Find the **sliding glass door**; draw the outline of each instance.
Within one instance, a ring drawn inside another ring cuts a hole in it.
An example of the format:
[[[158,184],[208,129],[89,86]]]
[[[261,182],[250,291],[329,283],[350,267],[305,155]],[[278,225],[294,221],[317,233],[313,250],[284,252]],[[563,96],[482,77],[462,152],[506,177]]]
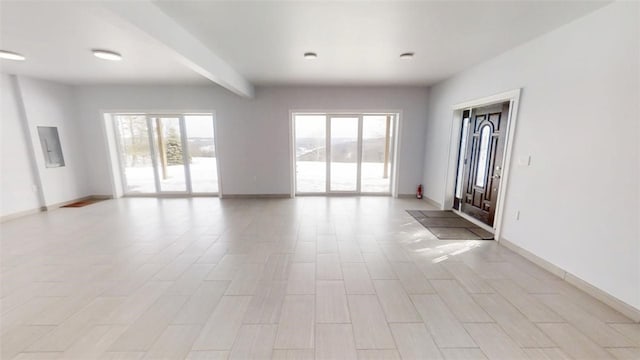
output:
[[[354,193],[358,191],[359,159],[359,126],[360,118],[356,116],[329,116],[330,142],[329,192],[350,192]]]
[[[214,124],[210,115],[184,115],[185,122],[187,145],[189,156],[189,170],[192,192],[197,193],[219,193],[218,184],[217,161],[216,156],[214,134]]]
[[[295,133],[296,191],[300,193],[325,193],[327,190],[326,182],[327,176],[327,153],[326,149],[327,117],[324,115],[303,114],[295,116]]]
[[[151,146],[152,142],[149,130],[149,123],[145,115],[129,115],[123,116],[119,115],[114,117],[117,136],[118,134],[121,171],[124,181],[124,189],[125,193],[147,194],[156,192],[156,187],[154,169],[154,160]]]
[[[120,158],[122,179],[126,195],[145,194],[214,194],[218,192],[218,177],[215,156],[215,151],[213,118],[211,114],[159,115],[137,115],[119,114],[113,116]]]
[[[181,131],[181,117],[157,116],[151,116],[152,132],[153,144],[155,148],[155,169],[156,175],[159,180],[159,186],[158,191],[165,193],[187,193],[186,169],[188,165],[185,161],[188,157],[184,154],[186,148],[184,138]]]
[[[390,194],[393,166],[394,130],[397,114],[313,114],[297,113],[293,115],[295,151],[295,194]]]
[[[392,169],[391,165],[392,153],[393,127],[393,115],[364,115],[362,125],[362,154],[361,177],[361,191],[367,193],[382,193],[390,191],[391,181],[391,173]]]

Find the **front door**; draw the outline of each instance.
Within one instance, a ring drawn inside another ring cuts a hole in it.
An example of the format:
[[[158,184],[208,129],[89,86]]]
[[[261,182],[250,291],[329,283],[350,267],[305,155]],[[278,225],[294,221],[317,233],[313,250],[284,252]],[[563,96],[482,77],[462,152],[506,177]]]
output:
[[[489,226],[493,226],[503,165],[503,158],[510,104],[509,102],[497,104],[479,108],[471,109],[468,115],[463,121],[468,122],[467,126],[463,126],[463,139],[466,135],[464,150],[459,155],[465,155],[460,167],[463,171],[460,183],[461,187],[456,200],[461,211],[481,221]]]

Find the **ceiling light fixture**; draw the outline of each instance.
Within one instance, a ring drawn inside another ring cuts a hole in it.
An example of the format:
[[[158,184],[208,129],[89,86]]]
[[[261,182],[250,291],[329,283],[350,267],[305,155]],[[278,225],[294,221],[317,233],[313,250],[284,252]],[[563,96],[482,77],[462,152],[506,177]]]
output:
[[[26,59],[23,55],[13,52],[4,50],[0,50],[0,57],[1,59],[5,59],[19,61],[23,61]]]
[[[122,58],[121,54],[112,51],[99,49],[92,49],[92,53],[98,58],[105,60],[115,61],[119,61],[123,59]]]
[[[400,59],[412,59],[414,57],[414,53],[412,52],[406,52],[401,54],[400,55]]]
[[[304,53],[304,58],[307,59],[316,59],[318,57],[317,53],[313,52],[308,52]]]

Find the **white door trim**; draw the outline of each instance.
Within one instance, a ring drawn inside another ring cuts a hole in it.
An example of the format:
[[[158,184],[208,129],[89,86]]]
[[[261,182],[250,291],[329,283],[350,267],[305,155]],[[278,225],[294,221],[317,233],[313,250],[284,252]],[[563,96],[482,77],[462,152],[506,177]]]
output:
[[[295,155],[296,151],[295,146],[295,123],[294,119],[295,113],[290,110],[289,113],[289,157],[290,179],[290,198],[295,198],[296,186],[296,160]]]
[[[496,207],[496,213],[493,228],[496,240],[500,241],[504,216],[504,208],[509,180],[511,165],[511,160],[517,120],[521,88],[512,90],[486,97],[463,102],[452,106],[453,116],[450,137],[450,146],[447,173],[446,171],[444,200],[442,206],[443,211],[453,208],[453,201],[455,194],[455,185],[458,163],[458,148],[460,140],[462,113],[466,109],[494,104],[509,101],[510,106],[503,162],[503,169]]]

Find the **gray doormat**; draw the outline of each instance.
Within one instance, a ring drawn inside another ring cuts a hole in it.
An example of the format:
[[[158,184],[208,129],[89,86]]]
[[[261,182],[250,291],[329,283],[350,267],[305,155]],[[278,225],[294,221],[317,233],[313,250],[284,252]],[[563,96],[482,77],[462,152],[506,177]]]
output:
[[[406,211],[439,239],[444,240],[490,240],[494,239],[494,235],[461,217],[452,211],[443,211],[431,210],[427,211],[413,210]]]

